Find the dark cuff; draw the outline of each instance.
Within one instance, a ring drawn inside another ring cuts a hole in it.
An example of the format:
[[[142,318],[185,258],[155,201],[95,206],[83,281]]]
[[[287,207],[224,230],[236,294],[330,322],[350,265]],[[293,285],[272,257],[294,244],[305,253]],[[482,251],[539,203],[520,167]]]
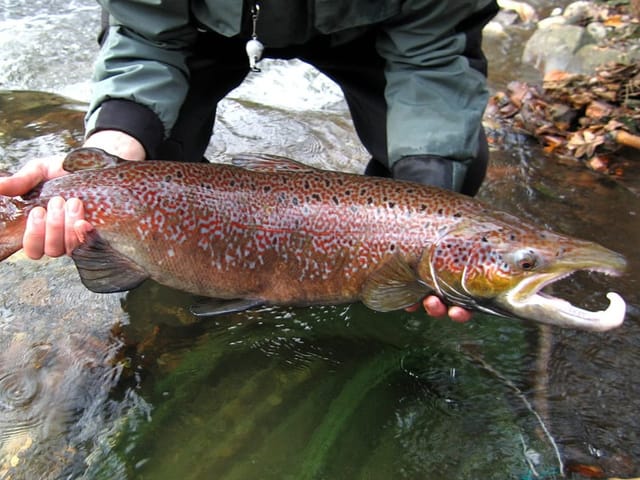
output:
[[[145,150],[147,158],[155,158],[157,149],[164,137],[164,127],[158,116],[150,109],[147,107],[129,100],[113,99],[102,103],[93,129],[87,133],[87,136],[102,130],[116,130],[121,131],[137,139],[143,146]]]
[[[442,157],[430,155],[416,155],[404,157],[399,160],[393,165],[392,172],[393,178],[399,180],[405,180],[459,192],[461,191],[469,162],[456,161]]]

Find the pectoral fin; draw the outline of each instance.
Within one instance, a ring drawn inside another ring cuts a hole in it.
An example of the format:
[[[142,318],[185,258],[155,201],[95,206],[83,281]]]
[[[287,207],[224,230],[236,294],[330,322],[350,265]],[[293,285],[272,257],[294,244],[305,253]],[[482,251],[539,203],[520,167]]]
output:
[[[130,290],[140,285],[149,275],[147,271],[127,257],[113,249],[108,242],[101,237],[94,229],[93,230],[87,233],[85,241],[72,252],[72,257],[83,283],[88,289],[98,293],[112,293]]]
[[[411,306],[423,299],[428,293],[432,290],[418,278],[415,271],[409,266],[405,260],[398,256],[394,256],[385,263],[366,280],[361,293],[361,300],[368,307],[374,310],[383,312],[397,310]]]
[[[258,300],[242,299],[225,300],[213,299],[209,299],[191,306],[190,310],[193,315],[197,317],[209,317],[241,312],[255,307],[263,305],[264,302]]]

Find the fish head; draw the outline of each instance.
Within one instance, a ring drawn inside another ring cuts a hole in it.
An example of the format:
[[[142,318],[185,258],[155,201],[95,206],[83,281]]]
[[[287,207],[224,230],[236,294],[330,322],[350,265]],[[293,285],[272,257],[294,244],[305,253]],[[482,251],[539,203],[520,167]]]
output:
[[[578,271],[599,272],[610,275],[621,275],[627,264],[623,256],[596,243],[566,236],[528,224],[506,214],[497,220],[477,222],[463,222],[444,234],[425,251],[418,267],[420,277],[432,286],[440,296],[454,304],[498,315],[525,319],[553,325],[596,331],[603,331],[619,326],[624,320],[626,304],[618,294],[611,292],[607,294],[611,304],[606,310],[594,312],[582,309],[565,300],[542,291],[545,287]]]

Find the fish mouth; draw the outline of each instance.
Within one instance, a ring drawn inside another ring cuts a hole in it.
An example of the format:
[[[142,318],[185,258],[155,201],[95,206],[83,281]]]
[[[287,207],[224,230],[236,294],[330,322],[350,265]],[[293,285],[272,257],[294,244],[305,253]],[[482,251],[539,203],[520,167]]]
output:
[[[597,311],[586,310],[572,304],[568,301],[551,295],[541,290],[547,286],[569,276],[578,271],[597,272],[612,276],[619,276],[625,271],[626,261],[622,255],[595,244],[588,244],[583,247],[576,249],[564,258],[558,260],[544,272],[531,275],[503,294],[494,299],[500,309],[518,317],[560,327],[602,332],[619,326],[623,323],[626,312],[626,303],[618,293],[610,292],[605,295],[610,303],[606,309]]]

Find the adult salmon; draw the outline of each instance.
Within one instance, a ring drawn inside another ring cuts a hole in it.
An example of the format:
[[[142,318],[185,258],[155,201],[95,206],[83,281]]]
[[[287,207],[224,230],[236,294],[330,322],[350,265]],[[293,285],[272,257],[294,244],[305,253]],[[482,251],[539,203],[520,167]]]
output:
[[[45,182],[22,198],[0,197],[0,260],[19,250],[28,212],[36,205],[45,205],[52,196],[77,197],[84,202],[87,218],[96,228],[72,255],[84,285],[95,292],[113,292],[133,289],[147,278],[184,291],[228,301],[225,305],[208,313],[235,311],[261,304],[292,305],[328,304],[361,301],[374,310],[389,311],[411,306],[433,291],[451,304],[495,314],[568,327],[602,331],[621,325],[625,315],[625,302],[617,293],[607,293],[611,305],[604,311],[590,312],[541,292],[543,287],[580,269],[619,275],[625,268],[624,257],[597,244],[548,231],[507,214],[494,211],[479,201],[457,194],[417,184],[314,169],[285,158],[272,156],[242,156],[233,160],[234,165],[181,163],[160,161],[128,162],[95,149],[80,149],[68,154],[63,167],[72,174]]]

